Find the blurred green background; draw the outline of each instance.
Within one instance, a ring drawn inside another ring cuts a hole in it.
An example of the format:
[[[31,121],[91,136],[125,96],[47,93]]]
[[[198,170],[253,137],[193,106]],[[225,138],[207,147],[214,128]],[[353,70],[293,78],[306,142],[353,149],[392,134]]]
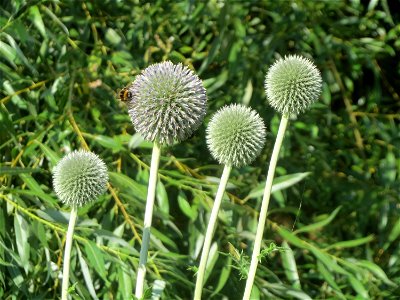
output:
[[[213,269],[208,278],[203,295],[207,299],[241,299],[261,200],[262,188],[280,117],[267,104],[263,87],[265,73],[276,58],[289,54],[300,54],[313,59],[323,75],[323,95],[311,110],[291,121],[281,153],[264,241],[265,256],[258,268],[253,299],[397,299],[400,295],[400,220],[399,216],[400,130],[400,45],[399,2],[394,0],[348,1],[153,1],[3,1],[0,11],[0,299],[57,299],[60,289],[59,277],[69,208],[59,204],[52,189],[51,170],[59,158],[73,149],[86,148],[98,153],[109,167],[111,188],[99,201],[80,210],[72,256],[73,299],[132,299],[146,194],[151,145],[135,134],[125,105],[118,100],[118,91],[133,80],[140,70],[151,64],[165,60],[183,63],[196,71],[203,81],[208,93],[208,112],[204,124],[191,139],[163,150],[147,279],[149,286],[166,284],[161,299],[190,299],[194,286],[194,272],[221,168],[209,155],[205,142],[205,129],[210,116],[219,108],[228,103],[243,103],[256,109],[265,120],[269,133],[266,147],[257,161],[248,167],[233,170],[216,231],[210,265]],[[162,292],[153,290],[154,300]],[[272,242],[286,250],[275,248]]]

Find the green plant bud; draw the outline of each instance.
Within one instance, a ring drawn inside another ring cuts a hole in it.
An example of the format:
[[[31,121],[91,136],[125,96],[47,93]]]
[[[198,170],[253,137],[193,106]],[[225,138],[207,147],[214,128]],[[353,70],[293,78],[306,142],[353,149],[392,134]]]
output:
[[[310,105],[316,101],[320,95],[322,90],[322,79],[319,71],[315,65],[309,59],[296,55],[290,55],[278,60],[270,67],[265,79],[265,88],[268,100],[271,106],[279,112],[285,115],[296,115],[308,109]]]
[[[168,145],[185,140],[200,126],[206,113],[207,98],[205,89],[202,82],[196,74],[187,67],[180,64],[176,65],[169,61],[152,65],[145,69],[128,88],[131,95],[128,104],[131,119],[136,131],[140,133],[145,139],[150,141]]]
[[[103,161],[94,153],[82,150],[74,151],[63,157],[53,169],[53,186],[57,196],[63,202],[71,206],[82,206],[92,201],[96,200],[99,196],[105,192],[108,179],[107,167]]]
[[[207,141],[208,147],[212,155],[216,159],[222,164],[229,164],[238,167],[244,166],[250,164],[259,154],[264,146],[266,131],[264,123],[259,114],[250,108],[242,105],[233,104],[224,107],[215,113],[208,125],[207,130]]]

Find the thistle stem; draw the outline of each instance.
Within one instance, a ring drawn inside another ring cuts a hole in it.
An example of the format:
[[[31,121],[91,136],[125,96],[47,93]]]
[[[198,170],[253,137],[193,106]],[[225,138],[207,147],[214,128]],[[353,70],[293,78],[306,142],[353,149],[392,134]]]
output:
[[[220,181],[220,182],[208,224],[201,256],[199,268],[197,274],[196,284],[195,289],[194,300],[200,300],[202,292],[204,278],[207,262],[212,240],[213,235],[215,230],[218,213],[222,200],[228,180],[231,169],[231,165],[226,164],[224,168]]]
[[[149,179],[144,221],[142,241],[140,253],[139,265],[137,275],[135,295],[138,299],[141,299],[143,295],[144,286],[146,271],[146,267],[150,237],[150,232],[152,221],[153,210],[156,190],[157,180],[157,176],[159,164],[161,148],[158,143],[154,143],[153,147]]]
[[[267,214],[271,192],[274,175],[279,155],[280,150],[284,136],[288,122],[288,116],[283,115],[279,127],[278,132],[273,150],[270,161],[262,203],[260,211],[258,224],[256,234],[252,256],[244,293],[243,300],[249,300],[250,298],[253,285],[258,264],[261,246]]]
[[[62,286],[62,294],[61,299],[63,300],[67,300],[68,294],[69,279],[70,261],[70,257],[73,237],[74,229],[77,217],[77,206],[73,205],[70,213],[70,217],[69,222],[66,238],[65,249],[63,261],[63,265]]]

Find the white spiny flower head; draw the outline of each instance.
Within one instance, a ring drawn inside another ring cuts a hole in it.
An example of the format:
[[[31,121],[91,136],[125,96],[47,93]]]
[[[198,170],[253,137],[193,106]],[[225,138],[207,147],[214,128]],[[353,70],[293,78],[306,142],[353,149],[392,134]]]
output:
[[[233,104],[222,108],[214,114],[208,125],[206,138],[209,149],[214,158],[218,160],[220,164],[229,164],[233,166],[240,167],[250,164],[260,153],[264,145],[266,132],[264,122],[257,112],[243,105]]]
[[[169,61],[154,64],[145,69],[128,88],[131,94],[131,97],[128,104],[131,119],[136,131],[140,133],[145,139],[150,141],[168,145],[185,140],[200,126],[206,113],[207,101],[206,91],[199,77],[191,70],[187,67],[181,64],[174,64]]]
[[[298,55],[289,55],[284,58],[278,59],[269,69],[265,79],[265,88],[268,100],[271,106],[279,112],[288,116],[292,115],[294,116],[308,109],[310,105],[318,99],[322,90],[322,79],[319,71],[312,61]]]
[[[53,169],[53,186],[57,196],[63,202],[71,206],[77,206],[79,207],[97,199],[102,194],[106,191],[106,185],[108,181],[108,177],[107,168],[104,162],[94,153],[82,150],[75,150],[62,158]]]

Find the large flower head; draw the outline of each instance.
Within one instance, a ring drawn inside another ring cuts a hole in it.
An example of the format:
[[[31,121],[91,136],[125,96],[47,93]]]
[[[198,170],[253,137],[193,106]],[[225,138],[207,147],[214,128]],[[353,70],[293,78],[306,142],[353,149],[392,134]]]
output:
[[[264,146],[266,131],[264,123],[259,114],[250,108],[242,105],[232,104],[233,105],[225,106],[215,113],[208,125],[207,130],[207,141],[208,147],[212,155],[216,159],[222,164],[229,164],[238,167],[244,166],[250,164],[259,154]]]
[[[308,109],[311,104],[317,100],[321,93],[322,89],[322,79],[319,71],[315,65],[309,59],[296,55],[290,55],[278,60],[270,67],[265,79],[265,88],[268,100],[271,106],[279,112],[285,115],[296,115]]]
[[[174,64],[169,61],[154,64],[145,69],[128,88],[131,94],[130,100],[128,104],[130,117],[136,130],[147,140],[169,145],[187,139],[201,124],[205,115],[206,111],[207,100],[206,91],[199,77],[191,70],[187,67],[181,64]]]
[[[82,150],[77,151],[73,151],[62,158],[53,169],[53,186],[57,196],[63,202],[71,206],[82,206],[92,201],[96,200],[99,196],[105,192],[108,179],[107,167],[103,161],[94,153]]]

